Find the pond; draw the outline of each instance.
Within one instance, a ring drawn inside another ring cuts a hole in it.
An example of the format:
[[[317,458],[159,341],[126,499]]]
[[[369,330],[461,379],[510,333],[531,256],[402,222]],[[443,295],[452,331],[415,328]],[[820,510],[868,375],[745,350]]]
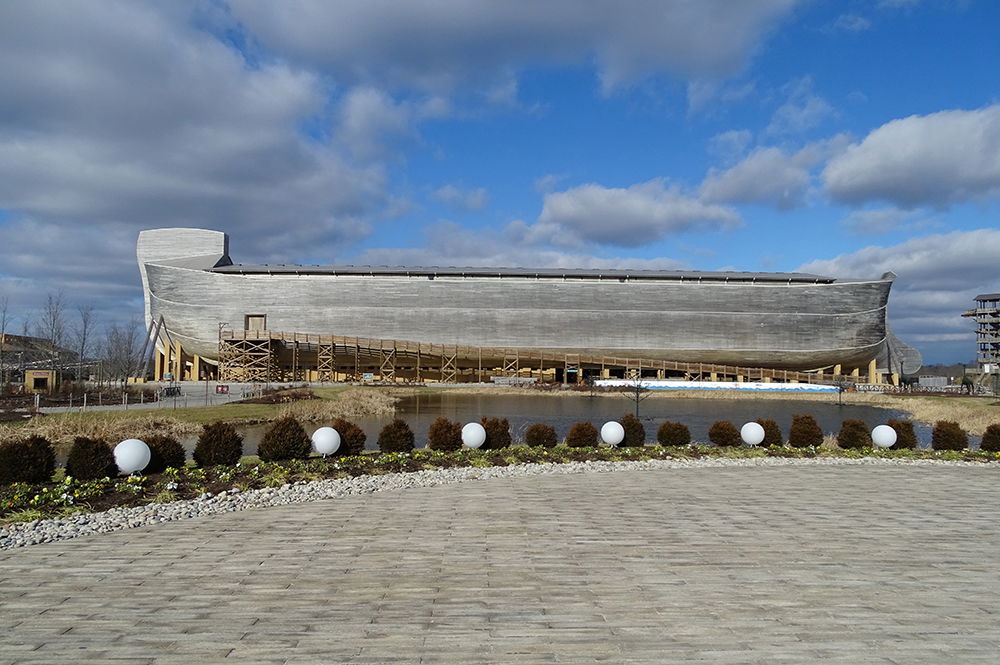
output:
[[[522,442],[526,428],[536,422],[552,425],[561,440],[575,422],[589,421],[599,428],[605,422],[635,411],[634,401],[625,396],[576,394],[566,395],[526,394],[465,394],[454,392],[434,392],[401,399],[395,415],[408,423],[414,432],[418,448],[426,445],[428,427],[440,415],[463,424],[485,417],[500,417],[509,419],[514,442]],[[774,418],[786,437],[793,414],[804,413],[813,415],[825,433],[837,433],[844,419],[860,419],[872,427],[894,417],[905,418],[904,412],[868,406],[846,405],[817,401],[760,398],[731,400],[695,398],[666,398],[654,396],[639,404],[639,416],[645,427],[648,441],[655,441],[656,430],[662,422],[669,420],[681,422],[688,426],[694,441],[708,442],[707,431],[714,421],[729,420],[738,427],[746,422],[760,418]],[[379,432],[394,416],[352,419],[367,435],[366,449],[376,450]],[[244,438],[244,455],[256,454],[256,447],[269,425],[264,424],[240,428]],[[929,447],[930,429],[923,424],[914,423],[920,447]],[[327,423],[308,423],[305,429],[310,432]],[[195,441],[193,437],[183,442],[188,449],[193,449]]]

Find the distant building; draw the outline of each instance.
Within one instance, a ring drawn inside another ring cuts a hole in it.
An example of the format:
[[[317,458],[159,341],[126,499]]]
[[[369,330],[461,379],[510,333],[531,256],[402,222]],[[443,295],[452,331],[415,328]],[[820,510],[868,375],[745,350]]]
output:
[[[977,325],[976,332],[978,348],[977,361],[980,371],[984,374],[996,373],[1000,372],[1000,292],[990,294],[983,294],[976,296],[976,308],[965,312],[962,316],[975,319]]]

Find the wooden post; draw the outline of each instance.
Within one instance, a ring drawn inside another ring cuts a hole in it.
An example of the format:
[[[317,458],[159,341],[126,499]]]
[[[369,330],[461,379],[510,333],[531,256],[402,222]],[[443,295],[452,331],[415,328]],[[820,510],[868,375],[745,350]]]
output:
[[[183,371],[184,367],[183,360],[183,353],[180,340],[178,338],[174,344],[172,370],[174,380],[179,381],[183,380]]]

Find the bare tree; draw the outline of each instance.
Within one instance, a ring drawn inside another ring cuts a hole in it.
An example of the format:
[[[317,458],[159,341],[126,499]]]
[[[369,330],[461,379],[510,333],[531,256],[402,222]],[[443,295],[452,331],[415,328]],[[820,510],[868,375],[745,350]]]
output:
[[[63,344],[66,330],[65,311],[65,304],[62,292],[55,294],[49,293],[39,316],[38,326],[39,336],[48,341],[51,346],[52,368],[57,370],[58,366],[60,348]]]
[[[635,416],[639,418],[639,411],[640,403],[652,394],[650,389],[644,385],[641,374],[641,370],[630,370],[626,377],[627,384],[625,390],[625,396],[635,403]]]
[[[121,381],[123,388],[131,371],[135,367],[140,350],[140,326],[138,318],[133,318],[126,324],[113,323],[106,328],[101,351],[101,360],[105,375],[108,379]]]
[[[7,385],[7,377],[6,368],[3,358],[3,349],[7,342],[6,338],[7,328],[9,321],[9,301],[8,296],[4,295],[0,300],[0,390]]]
[[[25,343],[29,337],[29,333],[33,324],[30,313],[24,315],[22,321],[21,334],[21,338],[22,349],[19,354],[19,362],[18,367],[23,379],[23,375],[25,368],[25,351],[24,347]]]
[[[84,363],[92,343],[94,316],[94,310],[93,305],[81,305],[77,309],[79,316],[77,323],[73,327],[75,350],[78,354],[77,363],[77,380],[82,380],[83,368]]]

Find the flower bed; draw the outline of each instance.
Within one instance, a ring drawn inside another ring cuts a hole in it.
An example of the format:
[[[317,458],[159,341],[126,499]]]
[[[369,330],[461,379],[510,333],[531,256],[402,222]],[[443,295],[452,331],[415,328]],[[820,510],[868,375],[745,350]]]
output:
[[[234,489],[245,490],[279,486],[297,482],[460,467],[488,467],[535,463],[563,463],[585,461],[637,461],[655,459],[695,459],[705,457],[740,458],[765,457],[802,458],[816,457],[857,459],[866,457],[991,462],[1000,461],[1000,453],[977,451],[892,450],[865,448],[842,450],[811,447],[797,448],[782,446],[749,448],[696,445],[671,447],[657,446],[615,448],[606,446],[574,447],[561,445],[553,447],[515,446],[493,450],[470,450],[446,451],[423,449],[400,453],[369,453],[351,456],[263,462],[255,458],[244,458],[234,466],[168,468],[163,473],[82,481],[59,473],[52,482],[39,484],[13,483],[0,487],[0,518],[8,522],[32,520],[105,510],[116,507],[129,507],[187,499]]]

